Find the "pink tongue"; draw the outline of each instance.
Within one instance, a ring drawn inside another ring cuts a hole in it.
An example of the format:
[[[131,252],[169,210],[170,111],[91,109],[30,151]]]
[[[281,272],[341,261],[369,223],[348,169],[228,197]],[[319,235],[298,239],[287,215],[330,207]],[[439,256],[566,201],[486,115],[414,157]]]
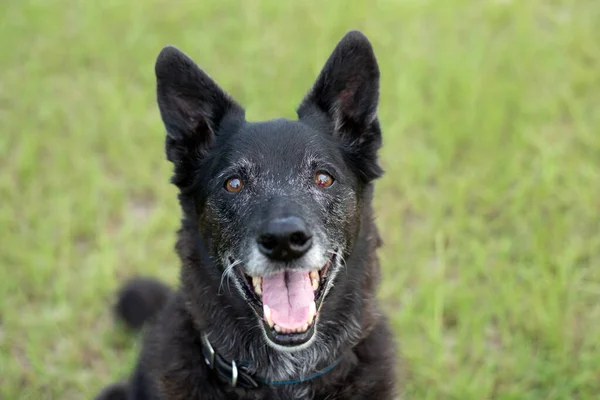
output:
[[[285,271],[269,277],[263,277],[262,286],[262,296],[263,304],[269,307],[271,311],[271,318],[274,324],[287,329],[295,329],[301,327],[308,322],[310,306],[314,299],[314,293],[312,287],[310,278],[307,272]]]

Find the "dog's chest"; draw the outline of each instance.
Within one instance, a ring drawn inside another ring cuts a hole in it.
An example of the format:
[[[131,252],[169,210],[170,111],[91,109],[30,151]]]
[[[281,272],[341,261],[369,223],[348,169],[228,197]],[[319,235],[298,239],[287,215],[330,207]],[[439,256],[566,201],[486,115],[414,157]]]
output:
[[[289,386],[278,387],[273,391],[271,396],[264,398],[267,399],[305,399],[313,399],[312,392],[311,388],[307,385],[287,385]]]
[[[234,389],[226,390],[220,398],[243,400],[311,400],[315,399],[312,388],[308,385],[302,384],[300,385],[291,385],[272,387],[263,387],[263,388],[247,390],[243,389]]]

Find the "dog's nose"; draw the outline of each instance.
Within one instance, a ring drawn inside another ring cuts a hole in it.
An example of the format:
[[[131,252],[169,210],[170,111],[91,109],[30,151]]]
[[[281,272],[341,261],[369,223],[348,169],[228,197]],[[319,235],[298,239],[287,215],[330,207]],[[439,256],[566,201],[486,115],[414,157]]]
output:
[[[285,218],[280,218],[269,221],[261,230],[257,239],[258,247],[262,254],[274,260],[288,262],[298,258],[305,254],[310,248],[312,244],[312,236],[303,220],[297,217],[289,217]]]

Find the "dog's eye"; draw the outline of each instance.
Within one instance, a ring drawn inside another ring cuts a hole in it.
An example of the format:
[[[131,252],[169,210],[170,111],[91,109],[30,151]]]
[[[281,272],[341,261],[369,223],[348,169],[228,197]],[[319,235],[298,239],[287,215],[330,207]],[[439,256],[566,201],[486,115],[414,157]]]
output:
[[[236,177],[232,177],[227,180],[225,184],[225,188],[228,192],[233,193],[238,193],[242,188],[242,182],[240,178]]]
[[[316,184],[320,187],[326,188],[332,185],[334,181],[334,178],[328,173],[323,171],[319,171],[316,173],[315,180]]]

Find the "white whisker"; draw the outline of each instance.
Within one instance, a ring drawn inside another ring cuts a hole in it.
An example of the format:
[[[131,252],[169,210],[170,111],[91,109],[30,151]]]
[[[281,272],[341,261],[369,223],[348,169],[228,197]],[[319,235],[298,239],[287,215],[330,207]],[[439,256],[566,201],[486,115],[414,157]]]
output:
[[[223,285],[223,281],[226,275],[228,279],[228,286],[229,284],[229,279],[232,271],[235,266],[241,263],[241,260],[237,260],[229,265],[223,272],[221,276],[220,284],[218,292],[218,296],[221,292],[221,290]]]
[[[334,255],[340,259],[341,260],[341,264],[344,268],[347,274],[346,261],[343,256],[342,256],[340,252],[335,251],[331,250],[326,250],[330,253]]]

